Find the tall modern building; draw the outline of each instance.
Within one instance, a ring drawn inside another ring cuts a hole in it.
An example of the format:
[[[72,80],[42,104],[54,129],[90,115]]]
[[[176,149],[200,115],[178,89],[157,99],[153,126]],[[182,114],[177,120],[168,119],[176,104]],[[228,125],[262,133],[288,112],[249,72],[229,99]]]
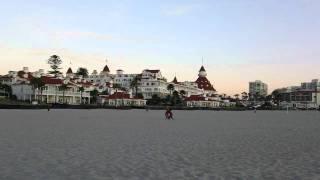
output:
[[[265,83],[259,80],[257,80],[253,82],[249,82],[249,93],[253,96],[257,94],[259,94],[261,96],[267,96],[268,94],[268,85]]]

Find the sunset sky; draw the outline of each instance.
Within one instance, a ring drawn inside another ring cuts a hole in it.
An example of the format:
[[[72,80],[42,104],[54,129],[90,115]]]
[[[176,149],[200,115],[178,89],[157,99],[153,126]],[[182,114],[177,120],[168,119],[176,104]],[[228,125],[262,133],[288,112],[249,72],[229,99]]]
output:
[[[138,73],[147,68],[152,69],[161,69],[164,76],[171,81],[176,73],[178,81],[191,80],[196,80],[198,71],[202,63],[202,58],[210,80],[219,93],[226,93],[230,95],[244,91],[248,91],[248,82],[258,79],[269,84],[270,89],[292,85],[298,85],[303,81],[309,81],[314,78],[320,78],[320,0],[199,0],[195,1],[181,0],[160,0],[156,1],[140,0],[50,0],[39,1],[35,0],[12,0],[0,2],[0,74],[5,74],[10,70],[19,70],[24,66],[28,66],[31,71],[48,68],[46,61],[51,54],[58,54],[64,61],[64,72],[72,64],[74,71],[79,67],[87,67],[91,73],[94,69],[102,70],[106,57],[110,68],[113,74],[117,68],[129,73]]]

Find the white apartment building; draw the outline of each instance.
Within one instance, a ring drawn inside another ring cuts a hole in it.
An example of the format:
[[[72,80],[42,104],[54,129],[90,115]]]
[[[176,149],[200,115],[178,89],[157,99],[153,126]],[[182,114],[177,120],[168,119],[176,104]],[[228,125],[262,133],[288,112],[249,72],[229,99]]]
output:
[[[257,80],[253,82],[249,82],[249,94],[250,92],[251,96],[253,96],[257,94],[259,94],[261,96],[267,96],[268,94],[268,85],[265,83],[259,80]]]

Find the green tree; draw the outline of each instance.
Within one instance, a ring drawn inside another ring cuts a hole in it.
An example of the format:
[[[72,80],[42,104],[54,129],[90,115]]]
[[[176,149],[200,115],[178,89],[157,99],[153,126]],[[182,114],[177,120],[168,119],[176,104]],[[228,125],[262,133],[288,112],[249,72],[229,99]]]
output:
[[[157,94],[153,94],[155,95],[152,95],[152,97],[148,102],[148,104],[153,105],[160,105],[161,103],[161,99]]]
[[[240,94],[239,96],[239,94],[235,94],[234,96],[237,102],[239,99]]]
[[[63,104],[65,104],[65,92],[68,88],[68,85],[66,84],[62,84],[59,88],[63,93]]]
[[[82,96],[84,91],[84,87],[79,87],[80,97],[80,104],[82,104]]]
[[[87,69],[82,67],[78,68],[78,69],[76,73],[77,76],[81,76],[80,75],[85,78],[88,77],[89,74]]]
[[[184,97],[186,95],[186,91],[182,90],[179,92],[182,97]]]
[[[172,97],[172,101],[171,99],[173,105],[176,105],[181,103],[181,99],[178,91],[173,91]]]
[[[94,105],[97,101],[97,98],[99,94],[98,90],[96,89],[92,90],[94,91],[90,91],[90,96],[92,96],[92,103],[94,103]]]
[[[50,66],[50,68],[53,70],[49,71],[49,74],[53,74],[56,78],[59,74],[63,74],[60,71],[61,67],[60,67],[62,63],[62,61],[60,57],[56,55],[52,55],[52,57],[51,55],[47,62]]]
[[[175,89],[173,84],[169,84],[167,87],[167,89],[170,93],[170,97],[172,94],[172,93],[174,90]]]
[[[32,78],[30,82],[31,86],[32,85],[34,92],[35,96],[36,95],[37,97],[38,102],[40,102],[39,97],[38,99],[39,95],[39,91],[40,89],[41,98],[41,102],[43,102],[42,97],[43,92],[43,88],[45,85],[45,84],[42,79],[43,78],[38,78],[34,77],[36,78]],[[37,96],[35,90],[38,89],[38,93]]]
[[[138,76],[137,76],[131,81],[130,86],[130,88],[135,90],[135,96],[137,96],[138,92],[138,86],[141,78]]]
[[[11,86],[10,86],[6,84],[0,84],[0,89],[2,89],[6,92],[4,93],[7,94],[10,99],[12,96],[12,90]]]
[[[248,95],[247,92],[243,92],[241,93],[242,99],[243,100],[247,100],[248,99]]]

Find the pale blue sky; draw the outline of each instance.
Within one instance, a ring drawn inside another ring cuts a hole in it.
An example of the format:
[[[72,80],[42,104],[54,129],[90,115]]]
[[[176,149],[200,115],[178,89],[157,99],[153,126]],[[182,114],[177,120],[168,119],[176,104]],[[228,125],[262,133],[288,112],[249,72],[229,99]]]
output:
[[[8,62],[8,66],[0,68],[0,75],[16,66],[25,65],[27,59],[32,65],[32,59],[42,66],[44,60],[38,57],[46,57],[55,52],[62,52],[61,56],[70,61],[76,66],[87,65],[90,71],[100,65],[104,64],[104,56],[109,58],[114,70],[120,67],[129,71],[136,71],[131,65],[139,64],[138,68],[158,67],[162,69],[168,66],[181,66],[181,68],[169,67],[163,70],[170,79],[174,73],[181,76],[180,80],[193,80],[201,63],[201,57],[204,57],[208,72],[211,81],[216,82],[217,90],[228,91],[229,86],[225,86],[223,82],[238,81],[239,91],[247,87],[247,81],[260,78],[273,86],[288,85],[312,78],[318,78],[320,73],[315,70],[306,72],[302,70],[297,78],[289,75],[284,75],[284,69],[289,68],[296,74],[298,67],[319,65],[320,29],[320,0],[222,0],[175,1],[169,0],[154,1],[140,0],[94,0],[90,1],[78,0],[66,0],[43,1],[30,0],[26,1],[11,0],[1,2],[0,9],[0,52],[6,54],[0,60]],[[277,67],[270,75],[260,68],[269,67]],[[282,74],[287,81],[281,82],[275,80]],[[189,76],[185,74],[187,67],[195,68],[186,72],[195,73]],[[243,74],[242,80],[237,77]]]

